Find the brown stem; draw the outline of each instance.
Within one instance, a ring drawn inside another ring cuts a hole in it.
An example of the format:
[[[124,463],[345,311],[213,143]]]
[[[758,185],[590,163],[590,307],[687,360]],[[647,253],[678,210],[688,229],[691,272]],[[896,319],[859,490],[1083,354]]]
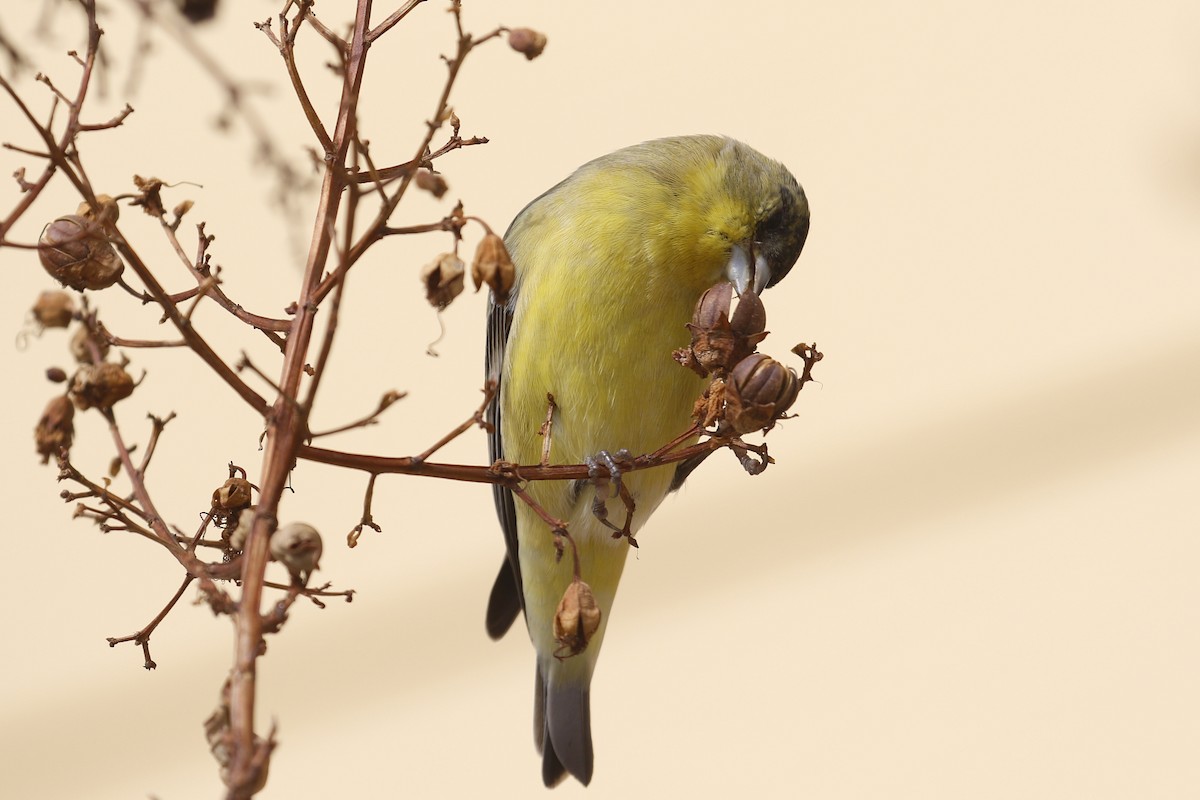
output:
[[[375,181],[387,182],[404,177],[422,167],[431,167],[433,162],[438,158],[452,151],[465,147],[490,143],[487,137],[472,137],[464,140],[456,135],[451,137],[447,143],[437,150],[407,162],[387,167],[380,168],[372,173],[354,173],[350,179],[357,183],[363,183]]]
[[[159,514],[141,476],[133,465],[130,450],[125,444],[111,410],[103,408],[102,413],[106,420],[121,464],[133,487],[134,496],[141,507],[140,516],[144,517],[160,543],[174,556],[190,575],[197,577],[201,588],[215,612],[230,611],[231,602],[226,594],[214,584],[208,576],[207,566],[179,543],[169,530],[164,520]]]
[[[330,358],[339,321],[341,305],[346,288],[345,271],[338,269],[342,276],[338,283],[328,311],[328,316],[318,355],[317,361],[303,406],[303,417],[306,427]],[[346,217],[343,228],[343,240],[338,252],[339,266],[344,263],[353,235],[361,193],[356,187],[350,186],[347,194]],[[357,135],[352,135],[349,146],[356,146],[359,141]],[[382,403],[387,401],[388,394],[381,400],[380,413],[386,406]],[[327,220],[327,225],[332,228],[333,218]],[[357,146],[354,151],[357,159]],[[330,238],[335,234],[331,230]]]
[[[486,421],[484,415],[488,407],[493,400],[497,390],[496,381],[488,380],[483,389],[484,399],[479,408],[466,420],[425,451],[413,459],[417,463],[422,463],[444,446],[471,428],[477,425],[486,430],[491,428],[491,424]]]
[[[552,444],[553,416],[557,406],[553,393],[547,393],[547,409],[546,418],[539,430],[539,433],[543,438],[542,452],[540,466],[549,466],[551,454]]]
[[[356,547],[364,527],[368,527],[377,532],[381,532],[383,528],[374,522],[371,510],[374,488],[378,474],[371,474],[364,496],[363,512],[359,522],[347,536],[347,546],[351,548]]]
[[[368,42],[373,42],[397,24],[424,0],[407,0],[404,5],[391,14],[382,22],[368,33]]]
[[[167,341],[128,339],[116,336],[105,330],[101,334],[108,344],[120,347],[135,348],[163,348],[186,347],[188,343],[184,340]]]
[[[295,591],[299,596],[305,596],[321,609],[326,607],[318,598],[323,597],[343,597],[347,603],[352,602],[356,590],[351,589],[334,591],[328,588],[332,585],[328,583],[316,588],[298,587],[293,584],[286,585],[264,580],[264,587],[291,592]]]
[[[305,0],[300,6],[293,21],[290,26],[284,13],[280,13],[280,22],[284,32],[281,40],[271,33],[269,22],[262,24],[256,23],[256,28],[264,32],[276,47],[284,61],[294,91],[306,118],[324,153],[328,156],[332,149],[332,142],[309,97],[297,64],[295,60],[295,39],[300,27],[305,20],[310,18],[307,12],[311,4],[310,0]]]
[[[144,477],[151,459],[154,454],[160,437],[167,424],[175,418],[176,414],[172,411],[164,418],[160,418],[152,414],[148,415],[152,423],[152,429],[142,461],[137,471],[137,475]]]
[[[308,23],[328,42],[335,48],[344,60],[348,51],[348,43],[335,33],[311,12],[312,2],[300,2],[300,12]]]
[[[135,110],[127,103],[122,110],[109,120],[107,122],[94,124],[79,124],[79,131],[96,131],[110,129],[122,125],[124,120]]]
[[[149,292],[183,336],[190,348],[240,396],[258,413],[265,414],[268,408],[266,400],[241,380],[229,366],[215,352],[207,342],[184,317],[148,267],[120,233],[114,229],[111,240],[126,261],[133,269]]]
[[[187,588],[195,578],[189,574],[184,579],[179,588],[163,609],[145,626],[134,634],[123,637],[111,637],[107,639],[110,647],[114,647],[118,644],[129,641],[134,642],[142,647],[144,658],[144,667],[148,670],[155,669],[157,665],[151,658],[149,648],[150,636],[157,627],[173,609]]]
[[[557,557],[561,558],[563,540],[571,546],[573,575],[576,580],[581,579],[581,563],[577,545],[568,530],[566,522],[552,516],[522,488],[518,486],[512,488],[513,494],[528,506],[541,519],[548,525],[555,540]]]
[[[177,236],[177,225],[167,222],[165,215],[158,215],[158,221],[180,261],[196,280],[197,287],[176,295],[168,295],[169,299],[176,304],[197,296],[207,296],[236,318],[261,331],[282,350],[284,342],[278,332],[285,331],[290,327],[290,321],[267,317],[251,313],[227,296],[221,288],[217,279],[210,271],[206,261],[206,251],[213,238],[205,234],[205,223],[197,224],[198,238],[198,249],[195,261],[188,257]],[[186,317],[190,320],[190,312]]]
[[[455,58],[447,60],[448,74],[435,108],[434,116],[426,123],[427,131],[410,163],[420,164],[427,154],[433,138],[449,116],[449,98],[464,60],[475,46],[498,35],[498,30],[476,40],[463,31],[461,23],[461,8],[458,0],[453,1],[451,8],[455,18],[458,38]],[[378,240],[392,213],[402,200],[415,174],[415,170],[409,170],[402,176],[400,185],[381,206],[375,218],[364,233],[350,250],[344,264],[313,291],[312,300],[319,304],[322,299],[371,245]],[[344,164],[344,160],[333,160],[334,164]]]
[[[375,410],[357,420],[331,429],[310,433],[309,438],[314,439],[350,430],[375,424],[381,414],[395,402],[405,397],[407,393],[392,390],[386,393],[380,400]],[[318,366],[317,375],[322,373]]]
[[[263,583],[268,557],[268,538],[275,525],[279,501],[306,425],[299,412],[297,400],[307,352],[312,336],[316,306],[313,293],[320,281],[332,243],[332,231],[344,185],[341,174],[356,127],[356,113],[369,42],[367,36],[372,0],[358,0],[349,54],[329,160],[325,169],[310,247],[295,313],[287,339],[279,384],[282,391],[267,415],[267,439],[263,463],[260,501],[243,556],[242,595],[236,620],[235,661],[231,672],[230,705],[232,749],[229,778],[229,796],[236,799],[252,796],[262,765],[254,762],[261,757],[255,745],[254,724],[256,685],[256,663],[261,650],[263,623],[261,611]]]
[[[59,480],[70,480],[80,484],[89,490],[85,493],[71,493],[64,490],[61,498],[68,502],[89,496],[97,498],[113,507],[136,515],[144,520],[149,518],[146,512],[120,497],[110,492],[106,487],[102,487],[87,478],[67,461],[60,461],[60,467]]]
[[[68,102],[69,114],[61,138],[55,142],[48,123],[44,126],[38,121],[11,85],[0,75],[0,84],[49,146],[51,159],[47,163],[37,181],[30,185],[16,206],[0,224],[0,239],[4,238],[6,234],[35,201],[56,171],[64,163],[62,159],[54,157],[55,152],[62,154],[69,148],[79,131],[79,118],[92,77],[102,32],[97,23],[95,0],[83,0],[88,26],[88,43],[79,85],[75,99]]]
[[[591,478],[590,468],[585,464],[569,465],[515,465],[502,462],[491,466],[481,466],[419,461],[413,456],[391,457],[345,452],[303,445],[298,448],[296,456],[306,460],[374,473],[416,475],[469,482],[511,485],[519,481],[574,480]],[[641,455],[622,465],[625,472],[647,469],[678,462],[728,446],[737,439],[718,437],[670,453]]]

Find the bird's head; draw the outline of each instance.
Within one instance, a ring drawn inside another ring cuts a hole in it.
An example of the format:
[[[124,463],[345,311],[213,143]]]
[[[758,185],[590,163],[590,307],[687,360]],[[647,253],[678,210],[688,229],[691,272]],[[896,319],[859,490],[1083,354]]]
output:
[[[787,168],[739,142],[726,138],[715,155],[715,169],[707,176],[712,183],[704,193],[709,201],[706,211],[708,247],[723,254],[725,268],[725,277],[734,284],[740,294],[748,291],[758,293],[782,280],[796,262],[805,242],[809,228],[809,207],[804,191]]]

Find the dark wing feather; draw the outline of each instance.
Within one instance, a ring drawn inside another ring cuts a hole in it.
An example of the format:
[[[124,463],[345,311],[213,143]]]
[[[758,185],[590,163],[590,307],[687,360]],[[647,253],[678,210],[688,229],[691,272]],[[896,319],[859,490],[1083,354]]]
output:
[[[682,461],[678,464],[670,486],[669,491],[673,492],[678,490],[683,484],[688,476],[710,455],[712,451],[707,451],[691,457]]]
[[[518,557],[517,526],[514,498],[511,491],[498,484],[493,484],[494,501],[506,544],[506,560],[502,564],[489,598],[486,619],[486,629],[491,638],[498,639],[506,633],[523,609],[523,590]],[[503,306],[489,300],[485,370],[487,379],[497,381],[497,394],[487,408],[486,418],[492,428],[489,438],[489,452],[492,463],[504,458],[501,433],[501,411],[500,394],[505,348],[512,325],[512,311],[516,296],[510,296],[507,304]]]

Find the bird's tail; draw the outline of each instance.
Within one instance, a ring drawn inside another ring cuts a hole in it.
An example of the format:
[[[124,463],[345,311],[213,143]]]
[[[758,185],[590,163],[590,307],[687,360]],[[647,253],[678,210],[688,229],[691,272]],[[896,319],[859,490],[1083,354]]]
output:
[[[488,635],[494,640],[502,638],[520,614],[522,609],[522,593],[518,576],[515,569],[506,558],[502,563],[489,597],[485,622]]]
[[[590,670],[562,669],[562,663],[539,664],[535,676],[535,704],[534,731],[535,743],[543,757],[542,774],[545,787],[556,786],[569,773],[586,786],[591,781],[593,770],[593,749],[590,725]]]

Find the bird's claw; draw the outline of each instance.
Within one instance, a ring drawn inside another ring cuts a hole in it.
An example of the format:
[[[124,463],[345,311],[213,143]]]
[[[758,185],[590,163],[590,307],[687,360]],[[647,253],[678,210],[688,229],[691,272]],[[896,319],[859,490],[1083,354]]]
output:
[[[594,456],[585,456],[584,461],[589,471],[589,478],[595,489],[591,509],[593,516],[614,532],[613,538],[627,537],[633,546],[638,546],[631,534],[632,515],[636,504],[627,488],[622,483],[622,463],[632,463],[634,457],[627,449],[620,449],[614,454],[602,449]],[[626,507],[626,519],[623,527],[619,527],[608,519],[607,501],[615,494],[620,496]]]

